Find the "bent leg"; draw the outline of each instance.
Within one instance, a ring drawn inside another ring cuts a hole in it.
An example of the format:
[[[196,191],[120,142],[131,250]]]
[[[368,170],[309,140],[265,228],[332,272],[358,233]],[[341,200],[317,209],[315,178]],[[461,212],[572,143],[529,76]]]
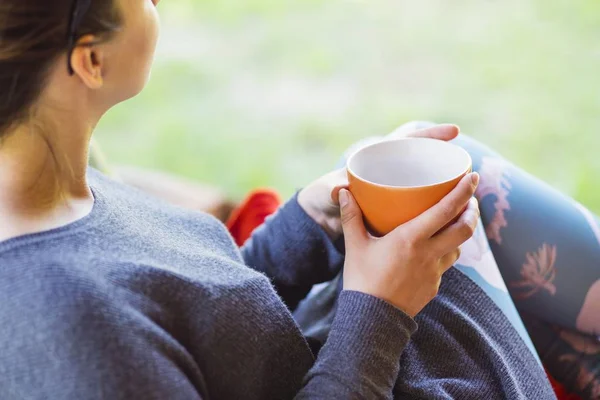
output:
[[[592,335],[600,335],[600,224],[595,216],[582,206],[538,179],[518,168],[481,144],[463,135],[455,142],[468,150],[474,160],[474,169],[481,174],[481,182],[476,194],[479,201],[487,238],[499,268],[518,309],[548,323]]]

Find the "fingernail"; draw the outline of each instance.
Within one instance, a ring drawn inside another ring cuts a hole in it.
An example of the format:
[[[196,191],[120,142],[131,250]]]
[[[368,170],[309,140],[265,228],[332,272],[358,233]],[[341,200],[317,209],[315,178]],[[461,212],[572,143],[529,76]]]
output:
[[[339,201],[341,208],[345,208],[348,204],[349,200],[347,190],[345,189],[341,189],[339,192]]]
[[[475,172],[471,174],[471,177],[472,183],[475,187],[476,186],[479,184],[480,178],[479,174],[476,172]]]

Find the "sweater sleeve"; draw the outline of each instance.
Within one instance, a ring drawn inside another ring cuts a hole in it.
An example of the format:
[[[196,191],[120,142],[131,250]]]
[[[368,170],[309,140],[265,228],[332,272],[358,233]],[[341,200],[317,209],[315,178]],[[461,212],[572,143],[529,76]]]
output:
[[[338,309],[327,341],[321,350],[314,366],[305,377],[304,386],[295,399],[393,399],[392,391],[399,373],[400,358],[410,338],[417,328],[416,322],[402,311],[379,299],[359,292],[343,291],[340,296]]]
[[[333,279],[340,271],[344,260],[343,256],[322,228],[303,210],[294,196],[291,200],[279,209],[277,213],[267,219],[264,224],[255,231],[250,239],[242,248],[242,254],[246,265],[267,275],[272,281],[278,293],[290,308],[294,309],[301,300],[306,297],[313,285]]]

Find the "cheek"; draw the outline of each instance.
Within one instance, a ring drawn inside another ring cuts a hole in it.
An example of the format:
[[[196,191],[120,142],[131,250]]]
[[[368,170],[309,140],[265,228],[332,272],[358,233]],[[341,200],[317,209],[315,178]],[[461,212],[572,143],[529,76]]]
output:
[[[126,62],[119,63],[121,67],[119,80],[120,86],[124,89],[123,98],[129,98],[135,96],[143,89],[149,78],[151,69],[153,62],[160,28],[158,18],[155,10],[148,10],[149,14],[142,20],[143,22],[137,25],[135,30],[135,34],[131,35],[127,41],[127,45],[122,48],[124,52],[121,59]]]
[[[158,17],[156,14],[156,10],[154,8],[148,11],[148,16],[145,20],[145,22],[140,30],[141,31],[139,35],[137,35],[137,39],[132,48],[136,58],[135,63],[138,68],[138,72],[144,76],[144,79],[147,79],[151,69],[156,49],[160,28]]]

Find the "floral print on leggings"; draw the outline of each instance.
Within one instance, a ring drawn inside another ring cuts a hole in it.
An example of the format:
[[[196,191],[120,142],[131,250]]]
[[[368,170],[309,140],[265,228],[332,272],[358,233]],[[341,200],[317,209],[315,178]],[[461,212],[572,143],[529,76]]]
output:
[[[499,270],[530,337],[544,365],[553,376],[586,399],[600,399],[600,221],[589,210],[517,167],[475,140],[462,135],[455,141],[472,155],[475,170],[481,174],[481,183],[476,195],[480,203],[482,218],[488,243]]]

